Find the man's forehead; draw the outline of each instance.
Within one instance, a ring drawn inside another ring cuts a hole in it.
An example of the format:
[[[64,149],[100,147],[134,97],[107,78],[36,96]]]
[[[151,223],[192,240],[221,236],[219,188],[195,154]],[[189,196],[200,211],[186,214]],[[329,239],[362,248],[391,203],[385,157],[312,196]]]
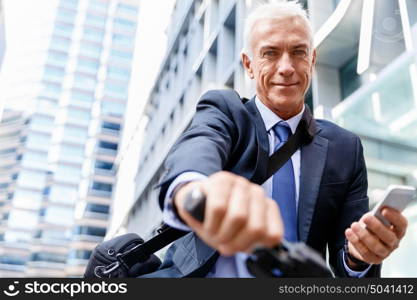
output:
[[[305,45],[310,47],[311,37],[309,28],[305,21],[299,17],[283,17],[279,18],[258,20],[254,25],[252,33],[252,42],[256,42],[261,47],[270,45],[273,46],[282,43],[289,43],[293,46]]]

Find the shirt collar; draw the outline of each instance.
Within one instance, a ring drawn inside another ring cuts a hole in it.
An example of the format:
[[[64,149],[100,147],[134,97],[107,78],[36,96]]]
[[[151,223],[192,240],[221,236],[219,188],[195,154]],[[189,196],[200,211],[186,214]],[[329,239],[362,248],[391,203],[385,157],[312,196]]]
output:
[[[278,122],[283,121],[281,118],[272,111],[256,96],[255,101],[255,103],[261,115],[263,121],[265,125],[267,132],[275,126]],[[294,134],[299,123],[301,119],[305,109],[305,105],[303,105],[303,108],[301,112],[296,115],[285,121],[289,126],[291,130],[292,133]]]

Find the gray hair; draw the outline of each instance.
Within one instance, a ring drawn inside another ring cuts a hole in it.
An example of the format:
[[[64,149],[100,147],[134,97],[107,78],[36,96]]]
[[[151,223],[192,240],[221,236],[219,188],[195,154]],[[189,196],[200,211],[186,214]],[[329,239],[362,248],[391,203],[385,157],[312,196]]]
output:
[[[248,15],[245,21],[243,48],[242,52],[251,57],[252,55],[251,42],[252,38],[251,34],[254,26],[257,21],[267,19],[275,19],[285,17],[298,17],[305,21],[307,27],[310,33],[311,38],[310,42],[312,46],[313,33],[312,29],[311,24],[307,16],[307,12],[297,0],[293,1],[283,1],[266,4],[261,4],[253,11]]]

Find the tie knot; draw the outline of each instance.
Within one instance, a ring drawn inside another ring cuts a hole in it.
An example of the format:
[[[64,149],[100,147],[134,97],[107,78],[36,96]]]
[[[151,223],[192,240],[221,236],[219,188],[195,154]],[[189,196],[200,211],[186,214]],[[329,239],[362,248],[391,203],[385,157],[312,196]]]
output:
[[[290,128],[288,124],[284,122],[278,122],[273,128],[274,131],[276,135],[279,139],[281,143],[287,141],[289,137],[292,133]]]

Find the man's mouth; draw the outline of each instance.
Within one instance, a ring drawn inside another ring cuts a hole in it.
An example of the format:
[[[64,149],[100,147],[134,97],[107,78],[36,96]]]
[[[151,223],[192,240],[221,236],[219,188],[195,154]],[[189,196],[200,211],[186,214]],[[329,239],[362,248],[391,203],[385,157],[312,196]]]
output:
[[[276,86],[288,87],[300,84],[297,82],[293,82],[295,83],[271,83]]]

